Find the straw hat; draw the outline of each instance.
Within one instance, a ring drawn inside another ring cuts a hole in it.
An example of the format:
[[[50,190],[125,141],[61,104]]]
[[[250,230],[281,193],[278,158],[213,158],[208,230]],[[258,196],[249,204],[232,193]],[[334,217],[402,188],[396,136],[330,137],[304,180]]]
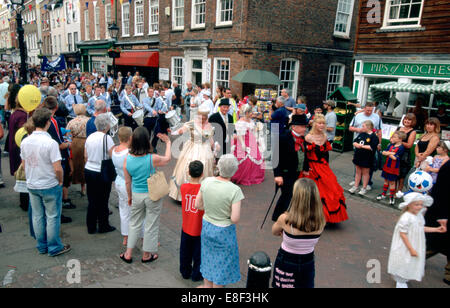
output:
[[[198,112],[198,114],[207,115],[210,113],[210,109],[206,104],[202,103],[198,108],[197,114]]]

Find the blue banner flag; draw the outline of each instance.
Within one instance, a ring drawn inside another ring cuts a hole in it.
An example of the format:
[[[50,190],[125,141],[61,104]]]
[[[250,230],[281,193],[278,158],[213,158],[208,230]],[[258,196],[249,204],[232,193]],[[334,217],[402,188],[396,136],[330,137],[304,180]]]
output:
[[[65,70],[66,68],[66,64],[64,58],[64,56],[60,55],[55,61],[49,62],[47,58],[48,57],[43,57],[43,61],[41,67],[41,71],[58,71]]]

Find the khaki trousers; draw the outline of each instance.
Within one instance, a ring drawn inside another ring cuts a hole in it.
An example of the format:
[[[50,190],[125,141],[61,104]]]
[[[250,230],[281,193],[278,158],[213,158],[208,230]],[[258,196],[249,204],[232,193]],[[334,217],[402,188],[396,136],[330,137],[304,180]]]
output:
[[[132,192],[132,203],[130,215],[128,238],[128,243],[127,248],[135,248],[136,243],[141,234],[143,221],[145,221],[144,235],[143,240],[143,251],[147,252],[156,253],[158,249],[160,215],[162,207],[162,199],[155,202],[151,200],[148,193],[138,193]]]

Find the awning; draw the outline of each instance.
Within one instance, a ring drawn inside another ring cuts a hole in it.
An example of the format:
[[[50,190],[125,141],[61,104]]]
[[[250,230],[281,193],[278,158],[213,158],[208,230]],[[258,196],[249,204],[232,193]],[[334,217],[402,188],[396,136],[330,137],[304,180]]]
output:
[[[426,85],[410,83],[386,82],[387,83],[374,84],[370,86],[369,90],[368,101],[373,101],[380,97],[381,92],[404,92],[424,94],[433,94],[450,95],[450,83],[439,84],[435,85]]]
[[[274,74],[271,72],[260,70],[246,70],[237,74],[236,76],[232,77],[232,79],[238,82],[245,83],[255,84],[260,85],[279,85],[282,83],[280,79]]]
[[[153,52],[148,51],[144,52],[121,52],[120,57],[115,60],[115,64],[121,66],[127,66],[150,67],[159,67],[159,52]]]

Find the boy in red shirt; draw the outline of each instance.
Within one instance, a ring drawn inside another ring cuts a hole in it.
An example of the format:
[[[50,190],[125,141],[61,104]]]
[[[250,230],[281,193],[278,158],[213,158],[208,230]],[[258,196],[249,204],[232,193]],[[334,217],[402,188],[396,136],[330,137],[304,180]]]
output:
[[[189,165],[190,182],[181,185],[180,189],[182,197],[182,229],[180,251],[180,272],[185,280],[192,277],[192,281],[201,281],[203,278],[200,272],[201,252],[201,243],[200,238],[202,227],[202,219],[204,212],[196,209],[194,207],[197,196],[201,186],[200,181],[203,174],[203,164],[199,161],[192,161]]]

